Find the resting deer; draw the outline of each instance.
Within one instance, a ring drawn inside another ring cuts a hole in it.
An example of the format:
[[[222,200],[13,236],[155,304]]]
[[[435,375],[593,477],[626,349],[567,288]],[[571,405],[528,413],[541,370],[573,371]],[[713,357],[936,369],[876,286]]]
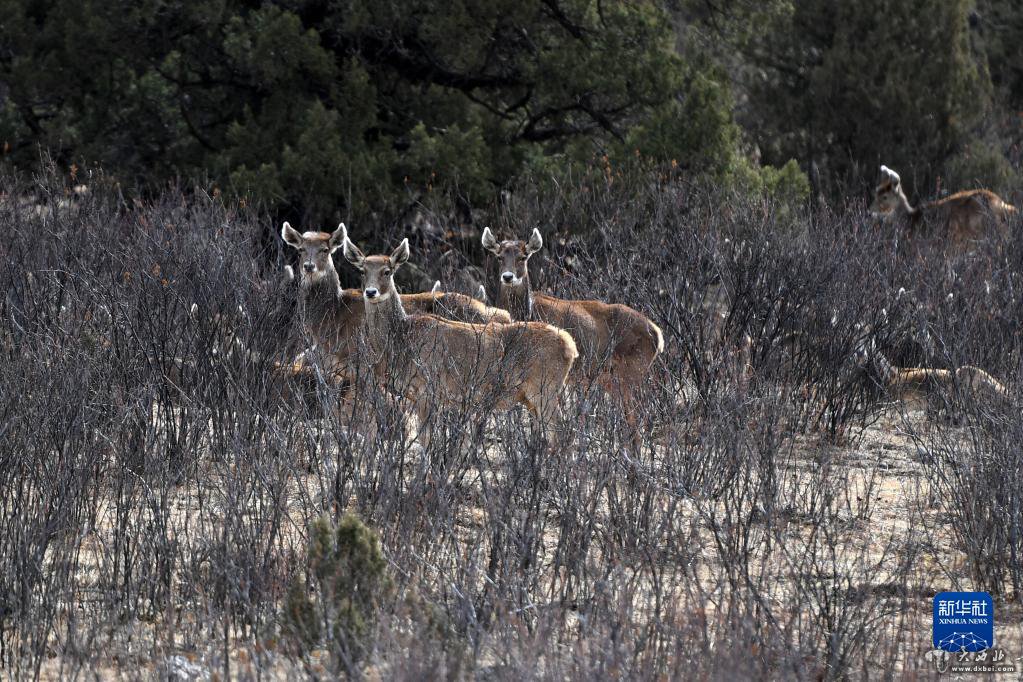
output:
[[[888,221],[908,228],[910,235],[929,234],[946,239],[953,250],[962,250],[972,241],[980,240],[995,229],[1004,235],[1008,217],[1016,212],[1016,208],[1005,202],[993,192],[986,190],[972,190],[960,192],[946,198],[912,207],[902,189],[900,175],[885,166],[881,166],[881,180],[875,191],[875,198],[869,210]]]
[[[625,418],[633,430],[634,445],[639,446],[637,391],[648,377],[652,363],[664,347],[663,335],[659,327],[639,312],[623,304],[609,304],[595,300],[565,300],[532,291],[529,278],[528,259],[544,246],[539,230],[534,229],[527,243],[514,240],[498,242],[489,228],[484,228],[482,246],[499,258],[501,273],[498,306],[508,311],[514,320],[538,320],[553,324],[569,332],[576,342],[581,358],[571,378],[574,382],[588,385],[594,380],[608,393],[621,399]]]
[[[300,233],[285,222],[280,233],[284,242],[301,253],[300,287],[305,327],[315,345],[326,353],[328,365],[325,369],[344,378],[350,378],[349,361],[356,350],[356,336],[362,327],[365,316],[365,305],[362,292],[354,289],[341,289],[339,276],[330,254],[342,247],[347,234],[343,222],[333,233],[317,232]],[[468,296],[435,291],[401,296],[403,304],[412,312],[436,314],[469,322],[484,323],[492,321],[510,322],[510,315],[505,311],[490,307]]]
[[[901,368],[893,366],[882,353],[871,347],[866,358],[877,373],[885,390],[890,396],[906,405],[924,403],[929,418],[937,415],[943,405],[952,398],[957,386],[961,395],[979,403],[986,403],[1007,399],[1008,393],[1002,384],[982,369],[967,365],[954,370],[926,368]]]
[[[475,390],[482,390],[496,401],[495,409],[504,411],[523,403],[539,420],[544,431],[552,426],[560,411],[559,400],[567,377],[578,354],[575,343],[569,334],[548,324],[533,322],[477,325],[452,321],[428,314],[409,314],[394,284],[394,274],[409,258],[408,239],[404,240],[391,255],[366,256],[351,242],[344,238],[344,256],[361,274],[365,307],[364,325],[367,344],[378,361],[378,371],[391,377],[414,406],[422,431],[434,399],[441,406],[458,405]]]

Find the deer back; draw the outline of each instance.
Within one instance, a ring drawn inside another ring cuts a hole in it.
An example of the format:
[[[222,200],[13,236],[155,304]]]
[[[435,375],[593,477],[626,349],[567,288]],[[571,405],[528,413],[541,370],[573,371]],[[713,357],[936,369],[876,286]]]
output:
[[[473,324],[457,322],[432,315],[412,315],[410,319],[410,336],[407,341],[414,350],[419,384],[431,379],[448,392],[458,396],[475,389],[499,392],[512,400],[526,384],[550,380],[562,385],[578,353],[571,335],[548,324],[536,322]]]
[[[493,322],[507,323],[511,322],[510,314],[503,309],[491,307],[469,296],[453,292],[426,292],[415,294],[401,294],[402,303],[406,311],[412,314],[430,314],[457,321],[478,324]]]
[[[1009,396],[1005,386],[987,372],[977,367],[966,365],[956,370],[956,380],[960,387],[976,397],[989,398],[1004,398]]]
[[[361,294],[358,290],[348,289],[342,291],[340,295],[312,290],[305,297],[302,318],[306,331],[323,356],[331,358],[333,364],[345,364],[356,350],[358,336],[365,317],[365,305]]]
[[[635,357],[640,364],[644,363],[648,366],[663,348],[663,336],[659,328],[648,318],[630,307],[620,304],[609,304],[594,300],[571,300],[559,299],[543,294],[533,294],[533,314],[538,319],[550,323],[570,333],[577,344],[581,365],[593,370],[595,364],[613,362]]]
[[[926,222],[931,230],[943,230],[948,240],[954,245],[961,246],[968,242],[981,239],[992,231],[998,231],[1004,234],[1006,229],[1006,216],[1013,209],[993,192],[986,190],[971,190],[958,193],[940,200],[926,204],[921,208],[921,219]]]

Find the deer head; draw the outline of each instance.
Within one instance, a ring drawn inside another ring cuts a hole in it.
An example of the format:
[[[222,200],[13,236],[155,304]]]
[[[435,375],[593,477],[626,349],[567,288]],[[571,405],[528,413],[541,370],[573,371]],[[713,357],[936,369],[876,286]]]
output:
[[[501,283],[502,287],[518,287],[528,278],[528,259],[543,247],[543,242],[539,229],[534,229],[528,241],[524,243],[516,240],[498,242],[489,228],[485,227],[482,237],[482,244],[484,248],[492,253],[500,259]]]
[[[340,223],[338,227],[333,233],[317,232],[310,232],[300,233],[290,226],[289,222],[284,222],[281,231],[281,235],[284,242],[301,253],[301,269],[300,274],[302,286],[306,286],[319,281],[329,274],[337,275],[331,256],[334,251],[341,247],[348,235],[344,223]]]
[[[869,211],[878,216],[886,216],[890,214],[907,201],[902,189],[900,176],[886,166],[881,165],[881,179],[875,190],[875,195]]]
[[[387,300],[397,293],[393,278],[396,271],[399,267],[408,261],[410,252],[407,238],[394,250],[390,256],[378,255],[366,257],[346,236],[343,245],[343,253],[346,259],[351,264],[361,273],[362,286],[364,300],[369,304],[376,304]]]

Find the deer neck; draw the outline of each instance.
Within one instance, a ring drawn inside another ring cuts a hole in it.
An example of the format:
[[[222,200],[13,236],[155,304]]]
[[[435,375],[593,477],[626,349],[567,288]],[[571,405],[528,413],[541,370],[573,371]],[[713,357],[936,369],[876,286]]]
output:
[[[899,377],[898,373],[892,364],[879,351],[873,355],[873,363],[878,374],[884,385],[889,386],[894,386],[898,381]]]
[[[333,268],[317,280],[312,282],[303,279],[301,286],[301,300],[303,312],[308,324],[317,324],[335,313],[342,294],[338,273]]]
[[[498,306],[508,311],[513,320],[531,320],[533,316],[533,298],[528,270],[518,286],[509,286],[502,284],[500,290]]]
[[[895,210],[896,217],[914,223],[922,217],[923,211],[922,206],[913,207],[909,202],[904,192],[900,190],[899,195],[899,203]]]
[[[409,327],[409,318],[403,307],[400,296],[392,285],[390,294],[386,300],[375,303],[365,303],[365,321],[367,336],[367,342],[374,351],[383,351],[388,345],[397,341],[406,333]]]

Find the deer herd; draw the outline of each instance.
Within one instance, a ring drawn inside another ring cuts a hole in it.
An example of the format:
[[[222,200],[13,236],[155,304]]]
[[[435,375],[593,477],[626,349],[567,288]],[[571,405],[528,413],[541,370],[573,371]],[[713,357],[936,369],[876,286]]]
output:
[[[397,403],[416,415],[424,443],[430,442],[424,426],[434,412],[464,403],[468,396],[477,395],[492,413],[524,405],[549,440],[559,414],[565,384],[580,386],[586,395],[595,386],[615,403],[628,426],[634,447],[641,445],[641,391],[665,345],[663,332],[648,316],[626,305],[595,300],[567,300],[533,290],[528,265],[530,258],[544,247],[541,232],[535,228],[527,240],[498,240],[488,226],[482,233],[482,247],[497,260],[499,291],[495,308],[469,295],[440,291],[439,282],[429,293],[399,293],[394,274],[411,258],[407,238],[388,255],[366,255],[349,239],[344,223],[332,232],[298,232],[285,221],[280,232],[284,242],[299,253],[300,318],[321,372],[339,385],[355,386],[359,367],[368,367],[372,378]],[[961,192],[942,200],[912,207],[903,190],[900,175],[883,165],[870,212],[884,223],[898,226],[909,242],[923,235],[939,239],[949,252],[964,252],[976,241],[1006,230],[1007,218],[1017,210],[986,189]],[[955,388],[984,399],[1006,396],[1006,388],[983,370],[968,365],[955,370],[895,367],[872,346],[856,352],[862,366],[871,368],[891,397],[905,401],[923,396],[930,411],[934,396]],[[338,251],[361,278],[362,289],[342,289],[332,255]],[[309,372],[304,353],[290,367],[293,372]]]
[[[301,318],[326,372],[340,383],[356,384],[356,364],[364,362],[383,386],[394,388],[417,415],[421,434],[429,435],[423,426],[434,410],[461,404],[468,395],[478,394],[490,410],[505,411],[520,404],[528,408],[549,438],[560,413],[561,395],[567,380],[598,385],[621,404],[635,443],[640,442],[636,394],[663,346],[663,333],[650,319],[629,307],[594,301],[570,301],[531,292],[525,261],[543,245],[537,230],[526,245],[511,241],[497,244],[488,228],[484,233],[484,246],[501,257],[509,271],[502,273],[500,302],[517,301],[497,309],[466,295],[435,290],[424,294],[399,294],[393,276],[411,257],[407,238],[390,255],[366,255],[349,240],[343,222],[333,233],[311,232],[300,233],[285,222],[280,233],[285,243],[300,252]],[[362,290],[343,290],[331,256],[337,249],[362,278]]]
[[[989,190],[981,189],[962,191],[939,200],[912,206],[904,192],[900,175],[883,164],[880,168],[881,178],[875,190],[870,212],[884,224],[891,226],[910,244],[928,238],[937,241],[947,254],[963,254],[978,242],[991,237],[1007,237],[1009,219],[1015,214],[1017,209]],[[858,359],[872,368],[890,396],[904,403],[924,401],[929,415],[935,414],[938,402],[947,403],[947,398],[954,389],[978,402],[1005,399],[1008,393],[1002,384],[982,369],[968,365],[953,370],[930,368],[897,368],[871,345],[869,350],[859,349]]]

